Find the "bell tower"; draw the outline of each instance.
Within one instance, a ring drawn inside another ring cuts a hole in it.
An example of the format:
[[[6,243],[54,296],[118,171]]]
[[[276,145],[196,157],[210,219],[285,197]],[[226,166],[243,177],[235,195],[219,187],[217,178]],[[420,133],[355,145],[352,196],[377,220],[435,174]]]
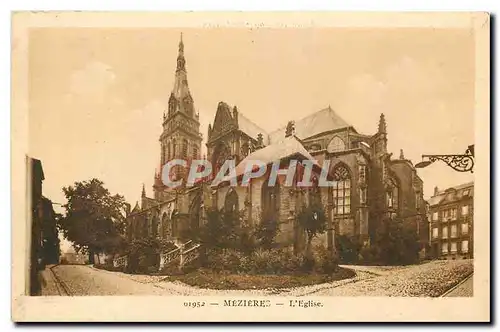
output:
[[[193,98],[190,92],[187,79],[186,62],[184,54],[184,45],[181,33],[178,49],[177,63],[176,67],[174,85],[169,98],[168,104],[168,108],[163,115],[163,131],[159,139],[161,148],[160,153],[160,169],[155,173],[154,190],[154,199],[162,201],[168,199],[175,193],[174,189],[165,187],[162,180],[162,169],[164,164],[171,160],[176,159],[186,160],[189,165],[192,160],[200,158],[202,136],[199,130],[200,125],[199,120],[199,114],[195,110]],[[188,174],[188,169],[180,166],[172,169],[170,176],[172,180],[184,179],[184,184]]]

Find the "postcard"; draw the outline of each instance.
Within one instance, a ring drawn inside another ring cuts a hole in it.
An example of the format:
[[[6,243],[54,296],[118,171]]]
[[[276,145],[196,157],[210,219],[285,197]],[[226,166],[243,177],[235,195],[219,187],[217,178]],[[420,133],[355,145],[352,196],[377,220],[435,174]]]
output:
[[[12,320],[19,322],[414,322],[486,322],[490,320],[490,202],[489,13],[465,13],[203,12],[16,12],[12,14]]]

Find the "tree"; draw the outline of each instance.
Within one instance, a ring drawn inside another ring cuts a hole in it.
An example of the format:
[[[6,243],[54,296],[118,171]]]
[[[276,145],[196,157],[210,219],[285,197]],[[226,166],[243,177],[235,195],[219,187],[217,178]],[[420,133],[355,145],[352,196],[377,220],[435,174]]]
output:
[[[312,241],[314,237],[325,232],[326,230],[326,217],[323,208],[321,204],[315,201],[313,201],[310,205],[306,207],[299,213],[298,218],[299,223],[305,231],[307,235],[307,240],[306,255],[308,258],[312,258]]]
[[[273,217],[274,214],[268,210],[262,212],[260,217],[261,221],[258,225],[255,232],[255,236],[259,243],[259,246],[265,249],[271,249],[275,243],[276,237],[279,231],[278,223]]]
[[[60,226],[66,238],[74,243],[75,250],[89,253],[89,260],[92,265],[95,253],[112,253],[122,249],[125,242],[124,234],[125,228],[125,219],[126,203],[124,197],[118,194],[112,195],[104,186],[103,182],[95,178],[88,181],[76,182],[71,186],[62,188],[68,203],[62,206],[66,209],[65,214],[60,220]]]
[[[382,226],[376,237],[375,247],[378,254],[378,259],[385,264],[398,265],[404,265],[418,262],[420,246],[419,238],[415,228],[405,223],[402,219],[386,219],[382,222]]]

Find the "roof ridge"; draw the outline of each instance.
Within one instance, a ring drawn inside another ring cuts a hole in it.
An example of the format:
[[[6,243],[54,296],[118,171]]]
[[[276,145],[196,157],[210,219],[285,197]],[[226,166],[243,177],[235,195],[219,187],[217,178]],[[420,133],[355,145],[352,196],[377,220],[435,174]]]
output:
[[[438,191],[437,195],[441,195],[446,193],[447,190],[452,190],[452,189],[456,190],[463,189],[469,187],[474,186],[474,181],[469,181],[471,182],[468,182],[454,186],[446,188],[446,189]]]

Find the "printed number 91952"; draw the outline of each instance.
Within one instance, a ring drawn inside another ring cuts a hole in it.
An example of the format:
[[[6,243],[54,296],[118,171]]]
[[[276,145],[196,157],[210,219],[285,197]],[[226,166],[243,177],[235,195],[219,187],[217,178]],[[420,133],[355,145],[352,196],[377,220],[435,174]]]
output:
[[[205,302],[184,302],[184,306],[186,307],[197,308],[203,307],[205,306]]]

